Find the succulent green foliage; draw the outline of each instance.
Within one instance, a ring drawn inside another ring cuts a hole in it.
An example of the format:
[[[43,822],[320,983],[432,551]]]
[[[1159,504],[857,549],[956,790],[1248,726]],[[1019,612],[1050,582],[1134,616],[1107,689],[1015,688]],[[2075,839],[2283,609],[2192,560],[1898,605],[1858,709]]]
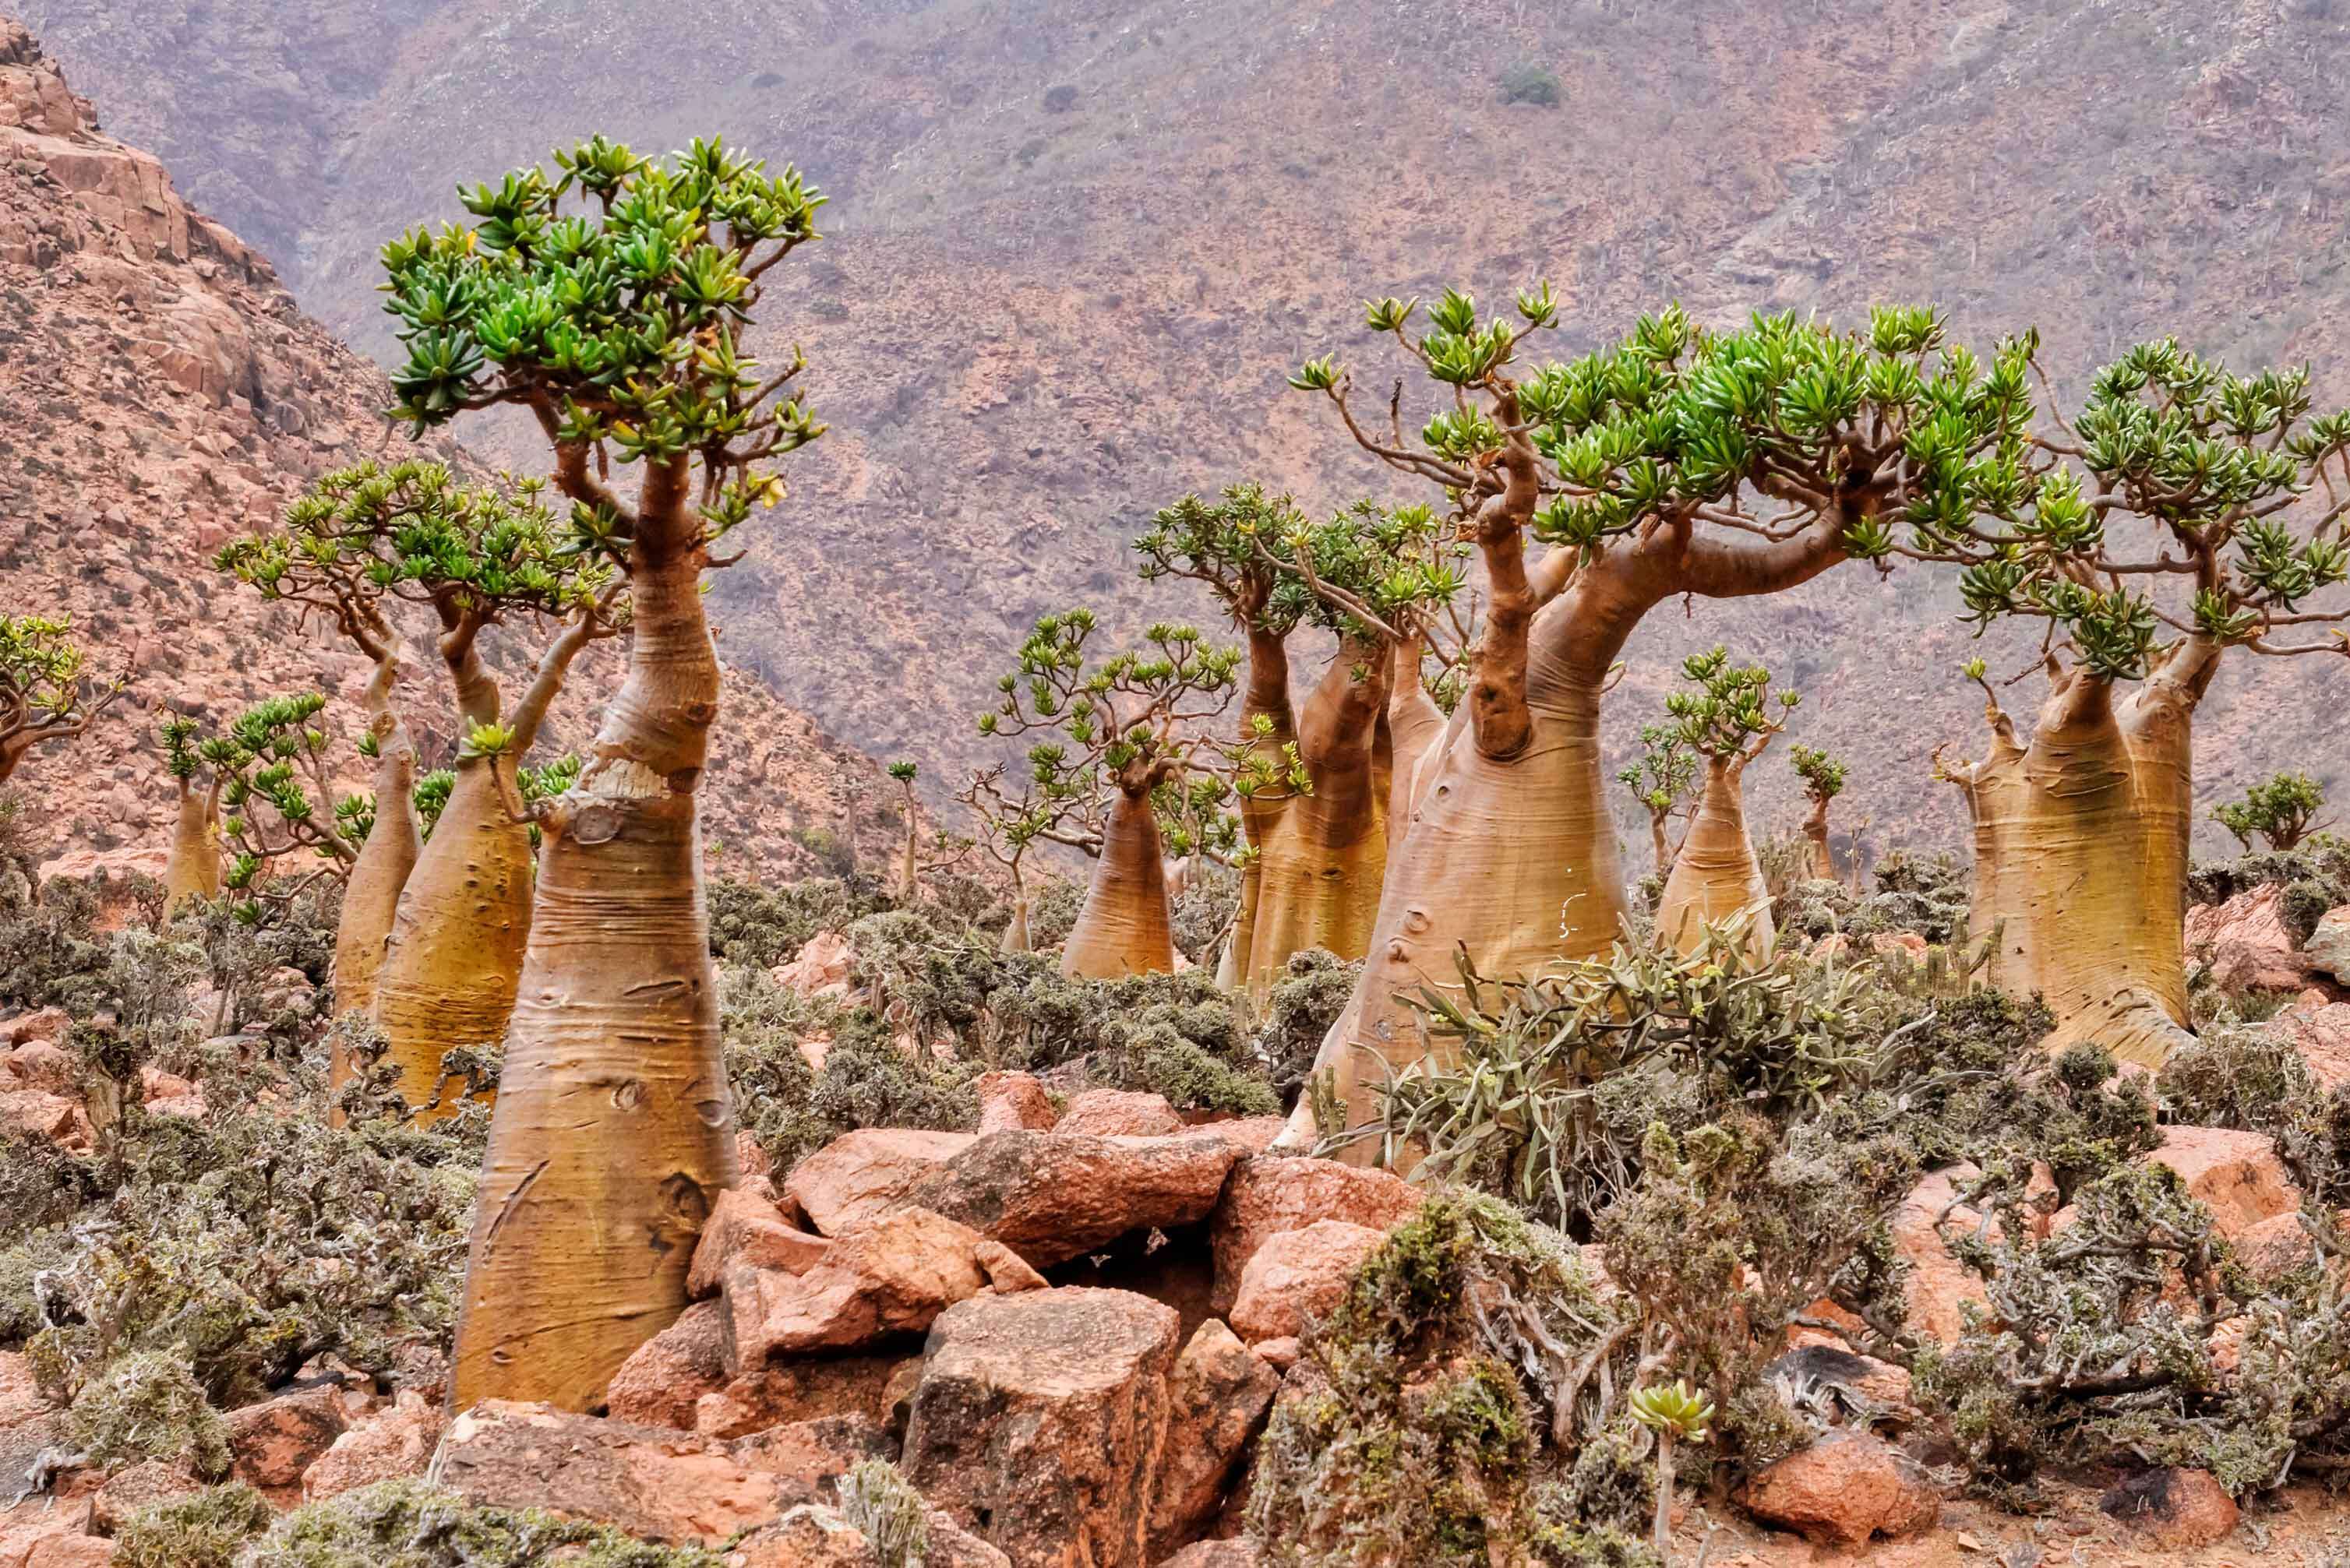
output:
[[[1638,733],[1643,748],[1641,758],[1615,775],[1655,821],[1662,822],[1683,805],[1695,783],[1700,766],[1699,755],[1688,743],[1683,729],[1679,723],[1644,725]]]
[[[479,1504],[421,1480],[398,1479],[306,1505],[283,1517],[250,1548],[242,1568],[533,1568],[557,1562],[568,1568],[724,1568],[722,1554],[692,1546],[664,1546],[639,1541],[612,1528],[534,1510],[515,1510]]]
[[[467,617],[484,622],[513,608],[562,616],[592,607],[611,576],[608,566],[573,553],[569,531],[542,500],[546,482],[530,478],[502,486],[462,484],[442,464],[419,460],[385,467],[370,461],[326,474],[286,511],[277,527],[234,540],[217,554],[217,568],[255,587],[265,599],[296,604],[334,618],[346,628],[383,635],[379,605],[386,597],[433,604],[452,624]]]
[[[1806,795],[1817,803],[1831,801],[1842,793],[1847,781],[1848,767],[1846,763],[1824,751],[1797,742],[1791,749],[1790,763],[1804,785]]]
[[[2292,852],[2316,826],[2314,820],[2325,803],[2323,790],[2308,774],[2300,773],[2280,773],[2251,787],[2242,800],[2226,803],[2214,809],[2211,816],[2235,836],[2246,854],[2254,852],[2253,836],[2263,838],[2272,852]]]
[[[572,549],[624,562],[638,519],[588,474],[578,454],[658,469],[700,463],[696,499],[702,542],[713,543],[784,493],[773,462],[824,431],[791,388],[804,363],[797,354],[772,374],[740,346],[771,267],[816,235],[815,215],[824,198],[790,165],[775,172],[712,139],[657,160],[599,138],[555,155],[555,172],[531,168],[459,192],[473,224],[410,232],[382,247],[388,304],[408,358],[394,369],[395,417],[422,430],[468,410],[508,402],[528,408],[567,458]]]
[[[1602,1298],[1574,1249],[1491,1198],[1434,1195],[1357,1270],[1339,1305],[1307,1335],[1305,1355],[1260,1444],[1246,1521],[1264,1562],[1284,1568],[1334,1568],[1364,1562],[1458,1565],[1578,1561],[1530,1546],[1547,1532],[1557,1552],[1583,1531],[1538,1518],[1537,1479],[1544,1460],[1572,1452],[1623,1408],[1611,1389],[1629,1389],[1635,1348],[1619,1327],[1620,1298]]]
[[[860,879],[810,878],[773,888],[724,877],[712,878],[708,890],[712,954],[739,966],[766,971],[793,959],[806,941],[821,931],[843,929],[856,919],[890,908],[890,900],[878,885]]]
[[[1087,648],[1097,627],[1092,612],[1080,608],[1042,617],[1019,650],[1017,670],[1000,678],[1001,704],[979,716],[981,733],[1012,737],[1048,732],[1056,738],[1033,746],[1025,757],[1032,782],[1024,796],[1002,798],[1007,811],[1024,801],[1005,821],[1024,830],[1054,806],[1104,798],[1109,789],[1149,794],[1170,853],[1224,857],[1243,854],[1240,817],[1231,803],[1267,789],[1309,792],[1312,784],[1294,743],[1264,748],[1260,733],[1234,742],[1218,736],[1215,722],[1236,691],[1239,649],[1208,645],[1195,628],[1161,622],[1148,628],[1143,648],[1095,659]],[[1079,815],[1074,808],[1054,825]]]
[[[1145,580],[1180,576],[1205,583],[1239,618],[1281,638],[1308,623],[1357,640],[1388,636],[1421,622],[1454,598],[1465,586],[1467,545],[1449,536],[1424,504],[1385,509],[1361,500],[1318,524],[1311,522],[1288,495],[1268,495],[1260,483],[1250,482],[1227,487],[1213,504],[1191,493],[1155,514],[1149,530],[1135,540]]]
[[[122,680],[100,689],[85,676],[86,655],[73,635],[69,617],[0,615],[0,779],[32,746],[77,735],[122,692]]]
[[[1785,714],[1800,703],[1800,694],[1788,690],[1772,693],[1770,672],[1761,665],[1736,666],[1721,645],[1706,652],[1690,656],[1682,664],[1682,677],[1692,689],[1669,693],[1667,708],[1682,747],[1698,755],[1719,761],[1732,761],[1757,753],[1785,725]]]
[[[261,1494],[241,1481],[209,1488],[138,1510],[116,1531],[113,1568],[234,1568],[246,1543],[268,1529],[278,1516]]]
[[[1684,1379],[1669,1384],[1654,1385],[1635,1392],[1628,1404],[1634,1418],[1652,1430],[1667,1432],[1680,1441],[1702,1441],[1708,1437],[1714,1410],[1711,1404],[1690,1387]]]
[[[316,861],[338,877],[347,874],[373,822],[374,800],[365,794],[337,796],[333,786],[329,736],[314,722],[326,709],[327,698],[316,691],[266,699],[244,711],[214,733],[186,714],[170,714],[157,730],[169,771],[184,781],[207,769],[219,784],[222,840],[230,852],[223,885],[246,919],[258,922],[265,868],[288,856]]]

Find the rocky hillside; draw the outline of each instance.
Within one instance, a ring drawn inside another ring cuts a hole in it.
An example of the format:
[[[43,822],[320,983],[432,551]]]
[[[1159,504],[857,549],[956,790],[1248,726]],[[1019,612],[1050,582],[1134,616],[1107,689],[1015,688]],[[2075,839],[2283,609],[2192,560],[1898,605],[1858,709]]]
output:
[[[315,474],[390,450],[381,374],[300,310],[266,260],[182,200],[156,158],[112,138],[22,28],[0,19],[0,602],[11,614],[69,610],[98,673],[127,672],[130,690],[84,743],[36,756],[16,781],[38,809],[47,850],[160,866],[171,794],[150,740],[154,714],[168,703],[219,717],[265,693],[312,686],[357,701],[369,668],[359,655],[278,607],[265,607],[211,569],[210,556],[234,531],[267,522]],[[738,673],[728,694],[734,718],[718,746],[709,826],[723,865],[806,875],[820,862],[795,833],[820,844],[841,825],[837,789],[878,790],[874,766]],[[452,752],[458,737],[438,691],[429,641],[417,635],[405,701],[430,760]],[[593,735],[597,690],[616,673],[615,655],[602,649],[556,710],[554,742],[575,747]],[[536,654],[520,629],[493,657],[509,666]],[[887,830],[868,820],[867,850],[879,855]],[[462,466],[480,465],[445,444],[435,454]]]
[[[858,744],[951,763],[977,753],[966,719],[1030,617],[1080,598],[1136,624],[1171,601],[1134,581],[1123,542],[1172,496],[1253,473],[1327,504],[1388,484],[1281,381],[1299,358],[1336,348],[1384,378],[1354,302],[1463,282],[1490,296],[1547,275],[1568,303],[1561,351],[1579,352],[1673,296],[1715,322],[1759,306],[1852,312],[1882,298],[1939,300],[1976,342],[2036,321],[2064,383],[2138,337],[2170,332],[2242,361],[2312,358],[2325,398],[2350,398],[2343,219],[2350,191],[2350,9],[2336,0],[1924,0],[1890,9],[1859,0],[1378,0],[1373,4],[1084,0],[839,0],[787,9],[697,0],[609,14],[544,0],[216,0],[127,7],[117,0],[16,0],[191,187],[271,252],[308,308],[371,351],[388,342],[374,307],[373,247],[409,223],[453,215],[452,181],[486,177],[596,129],[663,147],[706,129],[806,167],[832,195],[828,242],[773,296],[768,346],[804,343],[829,437],[798,465],[801,507],[721,588],[740,659]],[[1950,672],[1968,649],[1948,580],[1850,570],[1772,604],[1695,607],[1645,631],[1609,722],[1619,750],[1655,705],[1679,654],[1721,639],[1807,686],[1801,736],[1856,759],[1847,820],[1874,819],[1874,841],[1958,842],[1960,808],[1925,776],[1934,743],[1979,744],[1979,719]],[[2340,664],[2227,670],[2201,725],[2200,785],[2210,801],[2281,765],[2345,777]],[[1762,819],[1793,811],[1788,774],[1764,769]]]

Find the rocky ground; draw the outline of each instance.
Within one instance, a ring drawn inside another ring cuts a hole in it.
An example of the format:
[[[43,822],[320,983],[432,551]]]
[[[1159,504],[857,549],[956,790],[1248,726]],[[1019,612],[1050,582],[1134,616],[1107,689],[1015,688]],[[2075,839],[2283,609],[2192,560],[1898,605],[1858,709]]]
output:
[[[161,865],[173,809],[151,729],[167,706],[222,719],[264,695],[313,687],[345,703],[329,715],[348,737],[370,664],[348,645],[212,570],[212,556],[234,532],[267,525],[311,478],[335,468],[409,450],[380,416],[390,397],[380,373],[301,311],[267,261],[181,198],[159,161],[110,137],[21,26],[0,16],[0,611],[71,615],[96,683],[126,679],[130,691],[81,743],[34,755],[13,783],[36,805],[35,851],[72,870],[105,864],[154,871]],[[844,831],[849,798],[862,801],[865,850],[879,860],[891,840],[879,808],[891,790],[878,769],[733,667],[705,794],[705,833],[721,846],[721,866],[805,876],[824,863],[806,844]],[[429,766],[452,753],[458,740],[424,625],[409,622],[411,665],[400,696]],[[550,722],[546,754],[584,744],[619,667],[615,650],[599,648],[584,659]],[[536,664],[537,634],[518,626],[493,635],[492,661],[510,672]],[[482,466],[458,448],[436,440],[427,452],[478,473]],[[366,770],[346,748],[346,784],[363,787]]]

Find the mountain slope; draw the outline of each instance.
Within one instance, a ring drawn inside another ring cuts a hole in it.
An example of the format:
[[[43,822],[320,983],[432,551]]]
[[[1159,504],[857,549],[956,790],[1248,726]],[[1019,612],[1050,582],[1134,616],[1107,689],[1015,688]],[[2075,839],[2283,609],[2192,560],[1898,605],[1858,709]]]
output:
[[[108,853],[125,864],[159,865],[168,830],[170,789],[151,741],[153,720],[167,703],[219,717],[267,692],[313,686],[357,703],[369,667],[346,645],[257,600],[210,567],[211,556],[234,531],[268,521],[319,472],[399,450],[379,414],[390,397],[379,371],[301,313],[265,260],[179,198],[157,160],[99,132],[93,113],[21,28],[0,18],[0,605],[9,613],[70,613],[97,674],[128,670],[130,692],[80,743],[36,754],[12,783],[35,805],[44,851]],[[806,874],[819,859],[793,835],[837,827],[837,788],[881,789],[872,765],[737,673],[729,684],[730,722],[713,756],[708,832],[733,864]],[[456,745],[425,627],[409,624],[411,670],[400,693],[429,763]],[[555,747],[577,747],[593,735],[598,691],[616,676],[613,652],[600,649],[575,678],[549,727]],[[490,655],[513,670],[536,655],[530,642],[507,636]],[[426,451],[463,469],[480,466],[458,448],[436,442]],[[873,822],[866,848],[882,854],[884,829]]]
[[[1123,543],[1175,494],[1254,474],[1322,504],[1400,491],[1281,381],[1299,358],[1337,348],[1379,385],[1393,369],[1360,335],[1357,298],[1466,283],[1490,296],[1546,275],[1567,303],[1561,353],[1581,352],[1671,297],[1717,323],[1759,306],[1856,314],[1876,299],[1935,299],[1973,342],[2037,323],[2064,385],[2137,337],[2168,332],[2242,361],[2313,358],[2322,400],[2350,400],[2350,81],[2330,66],[2350,49],[2350,8],[2330,0],[2071,0],[2043,6],[1934,0],[1889,8],[1856,0],[1586,0],[1539,7],[1511,0],[1186,0],[1145,7],[1113,0],[837,0],[780,11],[732,0],[691,0],[611,15],[546,0],[381,0],[332,14],[321,0],[182,3],[160,26],[132,26],[120,0],[33,0],[60,47],[118,84],[188,176],[276,234],[306,304],[374,351],[388,345],[372,297],[374,245],[409,223],[454,215],[451,181],[487,177],[595,129],[664,148],[702,130],[804,164],[834,196],[829,239],[772,292],[767,349],[802,343],[829,436],[796,465],[793,519],[717,589],[734,651],[792,701],[865,746],[951,763],[983,754],[966,718],[1035,613],[1083,599],[1128,627],[1199,602],[1134,582]],[[1699,606],[1643,630],[1608,726],[1620,753],[1689,649],[1723,640],[1807,685],[1800,737],[1856,757],[1846,819],[1874,818],[1879,841],[1959,842],[1962,815],[1925,768],[1934,743],[1980,748],[1980,722],[1952,668],[1970,650],[1948,578],[1845,571],[1770,603]],[[2342,664],[2304,659],[2225,670],[2202,722],[2201,787],[2213,800],[2278,766],[2304,766],[2347,788]],[[1555,82],[1556,106],[1503,102],[1496,80],[1515,68]],[[1758,781],[1765,816],[1793,812],[1791,780],[1774,765]],[[2027,646],[1993,643],[2002,670],[2025,667]]]

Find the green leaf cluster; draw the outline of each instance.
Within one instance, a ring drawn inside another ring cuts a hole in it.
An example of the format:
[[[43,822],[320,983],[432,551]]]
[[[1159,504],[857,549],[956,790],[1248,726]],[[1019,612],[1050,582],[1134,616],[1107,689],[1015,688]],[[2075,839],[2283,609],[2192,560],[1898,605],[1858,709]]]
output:
[[[1786,713],[1800,703],[1800,694],[1787,690],[1772,693],[1770,673],[1763,666],[1732,664],[1724,648],[1720,646],[1683,660],[1682,676],[1694,690],[1670,692],[1667,704],[1679,744],[1694,753],[1721,761],[1739,757],[1784,727]]]

